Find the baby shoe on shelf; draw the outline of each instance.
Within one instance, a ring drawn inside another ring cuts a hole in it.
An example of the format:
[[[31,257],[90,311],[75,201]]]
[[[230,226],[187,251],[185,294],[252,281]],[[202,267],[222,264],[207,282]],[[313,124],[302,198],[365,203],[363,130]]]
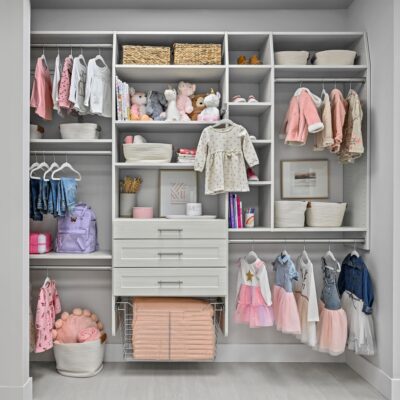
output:
[[[248,103],[257,103],[259,102],[253,95],[249,95],[251,96],[248,96]]]
[[[237,103],[245,103],[246,101],[246,99],[239,95],[235,95],[234,97],[233,95],[232,102]]]
[[[247,170],[247,177],[248,181],[259,181],[259,179],[257,175],[255,174],[254,170],[250,167],[248,167]]]

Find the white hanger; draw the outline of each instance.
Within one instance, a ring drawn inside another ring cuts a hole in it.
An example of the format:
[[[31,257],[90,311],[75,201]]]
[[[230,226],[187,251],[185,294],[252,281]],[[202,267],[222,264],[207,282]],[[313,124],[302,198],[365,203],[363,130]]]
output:
[[[82,65],[86,66],[86,62],[82,51],[82,47],[81,49],[81,53],[77,56],[77,58],[80,62]]]
[[[107,65],[104,59],[101,55],[100,52],[100,48],[99,50],[99,54],[97,55],[96,56],[94,59],[96,63],[96,65],[98,65],[96,61],[100,60],[103,64],[103,67],[107,67]]]
[[[329,247],[327,252],[323,258],[324,263],[326,268],[338,272],[340,272],[341,269],[340,264],[334,255],[331,250],[330,243],[329,241]],[[336,269],[333,267],[327,264],[326,260],[329,259],[336,265]]]
[[[66,160],[60,167],[53,171],[51,175],[51,179],[55,180],[59,180],[62,178],[55,178],[55,175],[59,172],[60,172],[66,168],[68,168],[73,172],[77,174],[78,176],[78,177],[74,179],[77,181],[81,181],[82,178],[80,172],[73,167],[67,160],[67,156],[66,155]]]
[[[221,125],[228,125],[232,126],[237,125],[234,122],[229,119],[225,118],[219,121],[211,127],[215,128],[219,127]]]
[[[35,154],[35,162],[29,166],[31,167],[29,168],[30,172],[34,169],[39,166],[39,163],[37,159],[37,152],[33,153]]]
[[[41,163],[36,167],[30,170],[30,177],[31,179],[35,179],[38,180],[42,178],[39,176],[34,176],[34,173],[41,170],[46,170],[50,167],[49,166],[45,160],[44,154],[43,156],[43,162]]]
[[[351,256],[361,257],[360,256],[360,255],[356,249],[356,243],[354,240],[353,251],[351,252]]]
[[[51,172],[51,171],[60,167],[58,163],[56,162],[54,154],[53,155],[54,160],[53,162],[47,170],[43,175],[44,182],[45,181],[49,181],[49,178],[46,178],[47,174]]]

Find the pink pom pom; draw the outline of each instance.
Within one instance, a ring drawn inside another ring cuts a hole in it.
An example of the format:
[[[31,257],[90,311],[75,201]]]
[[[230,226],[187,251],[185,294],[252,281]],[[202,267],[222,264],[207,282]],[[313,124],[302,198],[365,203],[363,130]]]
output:
[[[57,330],[56,329],[52,329],[52,336],[53,340],[56,339],[57,335]]]
[[[87,309],[84,309],[83,311],[83,315],[87,317],[90,317],[91,315],[91,311]]]
[[[56,329],[60,329],[62,327],[63,323],[64,322],[60,319],[57,319],[59,320],[55,321],[55,327]]]
[[[96,314],[94,312],[91,316],[91,319],[96,322],[98,321],[98,318]]]
[[[67,312],[63,312],[61,315],[61,319],[64,321],[66,321],[68,319],[69,315],[69,313]]]
[[[73,310],[73,314],[77,316],[83,315],[82,314],[82,309],[80,308],[76,308]]]
[[[104,327],[103,323],[99,321],[98,323],[97,321],[97,328],[101,331],[102,331]]]

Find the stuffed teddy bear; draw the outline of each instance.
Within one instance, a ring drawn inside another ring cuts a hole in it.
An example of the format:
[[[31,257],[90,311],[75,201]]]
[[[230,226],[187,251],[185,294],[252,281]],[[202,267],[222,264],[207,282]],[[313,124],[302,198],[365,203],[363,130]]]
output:
[[[198,121],[211,122],[220,120],[220,112],[218,108],[221,96],[220,92],[215,93],[211,88],[211,93],[207,95],[204,99],[204,104],[206,108],[198,115]]]
[[[192,104],[190,97],[195,93],[196,88],[196,84],[180,81],[178,84],[177,107],[181,115],[181,121],[190,121],[188,114],[192,113],[193,109]]]
[[[130,96],[131,109],[130,112],[131,116],[131,120],[141,120],[145,121],[147,120],[151,120],[151,119],[146,113],[146,108],[147,98],[145,93],[143,92],[136,92],[134,88],[131,87],[129,90]]]
[[[160,92],[156,91],[149,91],[147,97],[146,114],[156,121],[160,121],[165,119],[166,115],[165,110],[168,104],[164,94]]]
[[[193,121],[197,121],[198,119],[198,115],[205,109],[204,98],[207,96],[204,93],[202,94],[193,95],[191,98],[193,110],[189,115],[190,119]]]
[[[55,321],[54,328],[52,331],[52,336],[55,344],[64,343],[79,343],[96,340],[101,338],[104,341],[105,334],[103,330],[104,328],[103,324],[98,319],[97,315],[86,309],[82,310],[81,308],[75,308],[71,314],[64,312],[61,314],[61,318]]]
[[[166,121],[180,121],[181,115],[177,107],[176,102],[177,97],[176,90],[171,88],[169,88],[165,90],[164,94],[168,104],[166,112]]]

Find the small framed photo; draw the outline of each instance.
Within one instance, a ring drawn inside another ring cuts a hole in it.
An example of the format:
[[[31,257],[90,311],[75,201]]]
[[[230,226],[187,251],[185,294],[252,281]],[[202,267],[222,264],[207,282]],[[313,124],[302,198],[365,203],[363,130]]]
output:
[[[186,215],[186,203],[193,203],[197,202],[197,173],[192,170],[160,170],[160,217],[164,217],[167,215]]]
[[[281,160],[281,199],[324,199],[329,197],[329,167],[328,160]]]

